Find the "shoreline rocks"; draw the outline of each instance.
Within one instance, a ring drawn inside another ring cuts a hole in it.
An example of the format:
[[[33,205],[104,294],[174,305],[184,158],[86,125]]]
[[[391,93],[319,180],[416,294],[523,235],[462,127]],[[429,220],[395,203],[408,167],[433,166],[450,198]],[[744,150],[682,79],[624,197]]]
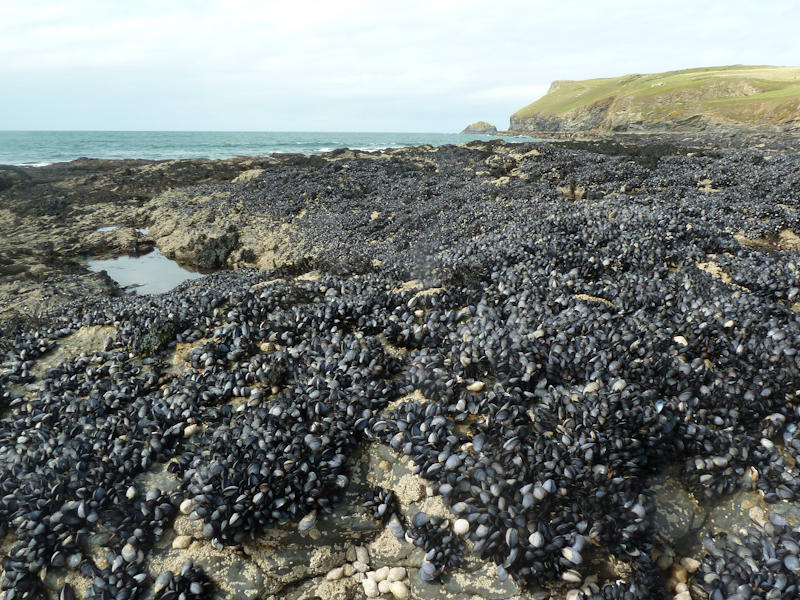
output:
[[[798,150],[732,149],[607,141],[507,145],[501,141],[366,154],[344,152],[266,163],[257,173],[156,193],[142,205],[160,220],[146,223],[155,242],[204,223],[213,228],[233,221],[235,235],[223,269],[158,296],[126,297],[90,294],[0,323],[0,594],[54,594],[67,584],[92,596],[143,597],[155,583],[164,594],[181,591],[226,598],[458,598],[460,594],[499,599],[730,597],[758,583],[743,570],[750,559],[763,576],[795,586],[800,438],[796,398],[800,378],[797,252],[788,233],[800,230]],[[754,548],[779,542],[780,563],[761,558]],[[263,241],[284,226],[285,244]],[[748,560],[736,555],[736,543],[750,552]],[[277,266],[254,268],[268,256]]]

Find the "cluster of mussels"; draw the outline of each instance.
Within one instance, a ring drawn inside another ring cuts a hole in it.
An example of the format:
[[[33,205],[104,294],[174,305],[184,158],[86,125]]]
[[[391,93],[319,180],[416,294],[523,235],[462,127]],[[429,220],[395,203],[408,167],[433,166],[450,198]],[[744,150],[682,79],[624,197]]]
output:
[[[457,567],[461,561],[462,542],[452,532],[450,522],[446,519],[432,515],[428,516],[423,512],[419,512],[412,518],[410,527],[406,531],[406,537],[410,542],[426,551],[425,555],[419,569],[419,576],[422,581],[432,581],[439,577],[446,569]]]
[[[373,490],[367,490],[364,494],[364,499],[363,504],[365,508],[369,509],[374,519],[381,522],[388,521],[391,517],[397,515],[397,500],[393,491],[382,487],[378,487]]]
[[[207,600],[213,597],[215,586],[200,567],[196,566],[190,561],[185,561],[177,575],[168,570],[164,572],[156,578],[154,585],[155,600]]]
[[[294,216],[309,258],[283,270],[219,272],[160,296],[93,300],[67,307],[42,324],[4,330],[0,384],[0,535],[12,544],[2,562],[0,598],[40,598],[44,573],[76,570],[91,580],[87,598],[137,598],[153,584],[149,553],[179,510],[202,524],[202,534],[216,546],[238,545],[270,528],[292,523],[308,529],[353,487],[350,478],[354,455],[368,443],[383,443],[413,459],[416,470],[459,518],[456,525],[417,516],[405,529],[387,492],[373,493],[364,500],[398,537],[406,534],[428,552],[419,572],[430,580],[458,563],[461,544],[525,586],[579,582],[610,557],[626,569],[597,585],[597,599],[657,598],[664,591],[652,560],[654,506],[647,478],[671,463],[686,465],[681,484],[707,502],[744,488],[760,490],[768,502],[796,501],[797,485],[800,321],[790,304],[797,295],[800,251],[752,248],[733,236],[774,240],[784,230],[800,230],[798,155],[740,151],[699,153],[673,148],[660,157],[612,156],[540,144],[427,149],[384,160],[326,161],[266,172],[252,181],[229,184],[219,202],[236,210]],[[774,553],[753,551],[740,561],[792,589],[796,563],[786,559],[793,533],[763,530],[745,539],[744,548],[772,540]],[[713,545],[695,591],[713,598],[741,593],[728,584],[748,585],[725,545]],[[39,359],[68,336],[95,326],[106,327],[108,338],[99,348],[43,368]],[[202,597],[209,588],[192,568],[159,586],[160,593]],[[141,476],[165,464],[177,483],[173,493],[144,489]],[[371,218],[376,205],[391,218]],[[312,267],[316,277],[294,277]]]
[[[697,595],[714,600],[753,598],[759,597],[769,600],[796,598],[800,595],[800,527],[792,528],[786,519],[774,513],[766,523],[745,529],[737,534],[718,535],[715,539],[706,538],[703,543],[706,553],[694,583]]]

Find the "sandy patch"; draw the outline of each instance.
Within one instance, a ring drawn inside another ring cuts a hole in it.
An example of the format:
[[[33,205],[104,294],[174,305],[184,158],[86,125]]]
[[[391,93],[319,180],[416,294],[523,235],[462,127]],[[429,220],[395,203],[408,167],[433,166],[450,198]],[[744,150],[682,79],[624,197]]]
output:
[[[402,357],[407,353],[406,349],[395,345],[386,338],[384,334],[380,333],[377,337],[387,354],[393,357],[398,358]]]
[[[89,355],[103,350],[107,338],[116,336],[116,328],[109,326],[88,326],[79,329],[72,334],[56,341],[56,346],[41,357],[31,371],[32,376],[39,377],[43,375],[47,369],[54,367],[63,360],[83,354]]]
[[[295,278],[298,281],[312,281],[312,282],[320,280],[322,275],[320,271],[314,270],[300,275]]]
[[[605,304],[608,306],[613,307],[613,303],[607,299],[599,297],[586,294],[576,294],[575,297],[581,300],[586,301],[593,302],[597,302]]]
[[[253,292],[268,286],[285,282],[285,279],[281,278],[275,278],[255,284],[250,287],[250,291]]]
[[[735,283],[728,273],[723,270],[718,264],[712,260],[705,262],[699,262],[695,263],[695,266],[713,277],[722,281],[727,284],[740,289],[749,293],[750,290]],[[709,257],[714,258],[711,254]]]
[[[778,251],[789,250],[800,251],[800,237],[794,232],[788,229],[784,229],[776,236],[766,236],[758,238],[747,238],[742,231],[734,234],[734,239],[739,243],[750,248],[762,251]]]
[[[193,368],[191,364],[187,360],[189,356],[194,349],[207,343],[212,340],[203,337],[202,339],[189,343],[180,342],[176,344],[174,353],[169,361],[169,365],[165,372],[172,374],[181,374],[188,370]]]
[[[264,169],[250,169],[242,172],[235,178],[231,181],[234,183],[241,182],[247,182],[260,176],[264,171]]]

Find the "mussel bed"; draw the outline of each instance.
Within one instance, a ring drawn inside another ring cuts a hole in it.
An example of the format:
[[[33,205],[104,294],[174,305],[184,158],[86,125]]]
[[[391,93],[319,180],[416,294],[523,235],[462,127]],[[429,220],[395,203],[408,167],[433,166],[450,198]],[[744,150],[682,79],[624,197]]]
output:
[[[93,578],[88,597],[134,599],[151,584],[143,558],[184,504],[215,546],[239,545],[272,527],[291,526],[309,515],[328,513],[348,489],[354,452],[374,442],[413,458],[415,470],[469,527],[456,535],[435,519],[400,524],[430,555],[419,576],[445,577],[462,552],[473,551],[525,586],[536,587],[590,573],[592,555],[609,555],[627,566],[627,576],[601,581],[593,598],[656,598],[665,595],[663,577],[652,560],[654,507],[647,477],[677,463],[682,465],[681,483],[701,502],[712,502],[743,489],[759,490],[767,503],[795,502],[798,494],[800,347],[798,248],[752,247],[741,239],[777,240],[783,231],[800,231],[798,154],[741,150],[701,152],[678,148],[644,165],[633,155],[611,156],[546,144],[439,148],[422,163],[397,158],[336,163],[272,172],[233,187],[237,200],[254,213],[296,214],[315,198],[299,248],[309,247],[308,258],[278,270],[219,272],[156,297],[93,298],[3,334],[5,356],[0,382],[0,534],[14,536],[0,585],[5,598],[33,598],[42,594],[40,572],[51,567],[77,569]],[[770,523],[747,532],[740,541],[708,539],[692,589],[696,598],[795,598],[800,594],[799,533],[786,522]],[[36,364],[64,338],[85,326],[113,327],[100,351],[68,357],[41,373]],[[178,483],[175,492],[136,493],[135,478],[156,465],[165,465]],[[213,587],[188,566],[185,574],[163,579],[207,597]],[[385,520],[392,516],[391,497],[364,498]],[[365,228],[387,230],[378,245],[359,241]],[[100,567],[87,548],[106,548],[108,564]],[[172,354],[189,347],[181,369],[172,368]],[[389,219],[367,218],[375,210],[392,213]],[[425,400],[394,402],[417,391]]]

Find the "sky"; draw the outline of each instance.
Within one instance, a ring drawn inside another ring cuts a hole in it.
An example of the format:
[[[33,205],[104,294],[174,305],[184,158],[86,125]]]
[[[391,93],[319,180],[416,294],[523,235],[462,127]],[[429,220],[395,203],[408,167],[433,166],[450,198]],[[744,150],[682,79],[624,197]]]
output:
[[[324,131],[457,132],[473,121],[486,120],[505,130],[510,114],[541,97],[555,79],[580,79],[728,64],[800,65],[800,11],[795,0],[670,0],[477,1],[467,0],[297,0],[276,2],[267,0],[1,0],[0,5],[0,129],[65,130]]]

